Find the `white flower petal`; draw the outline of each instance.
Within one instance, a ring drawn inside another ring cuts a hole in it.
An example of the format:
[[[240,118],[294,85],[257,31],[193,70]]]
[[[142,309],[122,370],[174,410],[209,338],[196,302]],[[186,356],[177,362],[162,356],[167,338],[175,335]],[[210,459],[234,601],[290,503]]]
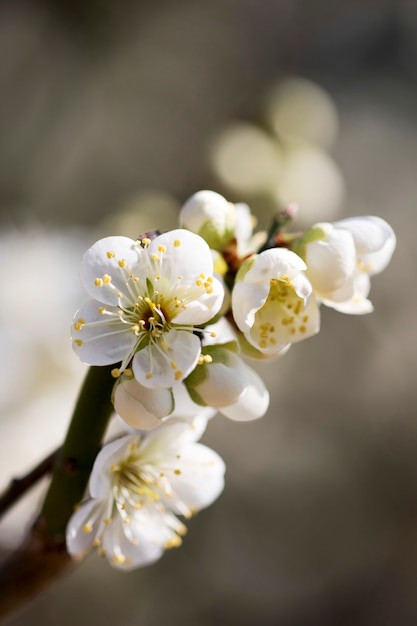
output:
[[[200,510],[212,504],[214,500],[218,498],[224,487],[225,464],[218,454],[209,448],[201,444],[195,444],[179,450],[174,468],[165,468],[170,474],[169,478],[177,499],[183,502],[192,510]],[[172,508],[174,512],[181,513],[181,509]]]
[[[269,405],[269,393],[260,376],[253,370],[248,368],[250,371],[248,375],[248,382],[244,390],[235,403],[227,407],[221,407],[220,412],[227,417],[233,420],[240,421],[250,421],[262,417],[268,409]]]
[[[103,309],[96,300],[90,300],[78,310],[74,317],[74,322],[72,328],[73,347],[80,360],[91,365],[109,365],[123,360],[128,354],[132,352],[137,341],[137,337],[132,332],[129,325],[122,322],[114,307],[108,307],[104,313],[99,312]]]
[[[124,295],[129,294],[126,285],[130,268],[134,269],[134,273],[143,266],[143,261],[140,260],[144,252],[135,241],[127,237],[108,237],[98,241],[85,252],[80,271],[80,277],[84,287],[90,296],[102,303],[116,306],[118,301],[118,291]],[[111,281],[97,284],[97,279],[103,280],[104,275],[111,277]],[[118,262],[124,261],[126,265],[122,268]]]
[[[222,305],[225,293],[223,285],[217,278],[213,277],[212,279],[210,293],[203,293],[197,298],[191,301],[187,304],[187,308],[183,310],[176,316],[174,320],[176,324],[184,324],[197,325],[206,323],[218,313]],[[186,294],[187,289],[184,286],[184,292],[180,291],[178,293],[179,297]]]
[[[141,541],[139,535],[134,543],[126,537],[124,524],[120,517],[115,517],[107,527],[103,535],[102,546],[109,561],[114,567],[127,571],[153,563],[161,557],[163,553],[163,548],[160,544],[147,541]]]
[[[214,416],[217,412],[217,410],[209,406],[203,407],[192,401],[184,384],[185,383],[177,383],[173,388],[175,409],[170,415],[170,420],[175,417],[178,417],[186,419],[192,419],[198,416],[202,416],[207,420]]]
[[[101,522],[106,506],[106,502],[101,500],[89,500],[82,504],[79,509],[74,512],[68,523],[66,531],[66,537],[67,549],[70,555],[80,557],[82,556],[91,548]]]
[[[90,494],[93,498],[100,499],[105,498],[111,486],[111,468],[126,452],[131,444],[135,439],[135,435],[125,435],[109,443],[102,448],[96,457],[90,477],[89,484],[89,490]]]
[[[356,261],[356,253],[353,238],[349,232],[334,228],[330,225],[319,224],[324,230],[324,226],[328,226],[329,231],[325,239],[312,242],[306,245],[306,251],[307,275],[319,295],[324,295],[340,287],[343,283],[352,273],[355,267]]]
[[[154,428],[160,425],[162,420],[170,414],[174,407],[172,392],[170,389],[152,389],[142,386],[136,379],[122,381],[117,385],[114,394],[114,404],[115,410],[127,424],[136,429],[147,429]]]
[[[269,281],[262,283],[257,283],[253,284],[245,281],[235,283],[232,293],[232,304],[233,316],[237,326],[244,333],[248,332],[254,324],[256,312],[264,305],[269,293],[270,288]]]
[[[199,338],[191,332],[173,329],[164,335],[162,341],[151,342],[148,346],[136,353],[132,365],[135,377],[142,385],[152,388],[163,387],[171,387],[177,382],[184,379],[196,366],[201,352],[201,346]]]
[[[154,254],[162,258],[161,270],[168,268],[168,274],[171,282],[176,282],[177,277],[180,275],[183,281],[194,281],[202,273],[210,277],[213,273],[213,263],[210,249],[206,242],[199,236],[191,232],[184,229],[177,229],[163,234],[152,241],[149,247],[149,255]],[[159,250],[160,246],[165,246],[166,252],[162,256]]]

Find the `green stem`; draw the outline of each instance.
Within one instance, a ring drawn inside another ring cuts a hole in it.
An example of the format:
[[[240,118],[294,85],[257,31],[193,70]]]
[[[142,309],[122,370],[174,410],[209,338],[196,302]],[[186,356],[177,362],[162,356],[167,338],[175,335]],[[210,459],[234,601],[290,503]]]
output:
[[[111,394],[115,379],[111,375],[111,367],[91,367],[86,377],[77,402],[65,441],[57,456],[53,469],[51,482],[45,499],[39,520],[45,539],[56,545],[64,543],[66,525],[76,506],[83,498],[93,464],[100,447],[109,419],[113,411],[113,406],[111,402]]]

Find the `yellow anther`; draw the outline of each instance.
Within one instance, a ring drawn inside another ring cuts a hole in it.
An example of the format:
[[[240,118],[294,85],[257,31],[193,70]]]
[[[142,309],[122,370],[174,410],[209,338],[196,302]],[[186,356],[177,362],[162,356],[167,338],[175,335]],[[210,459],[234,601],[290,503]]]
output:
[[[119,368],[115,368],[111,370],[111,375],[115,378],[119,378],[121,375],[121,370]]]
[[[103,282],[106,284],[110,284],[112,279],[110,275],[106,274],[103,277]]]
[[[175,380],[180,380],[183,376],[183,372],[180,370],[178,370],[176,371],[174,376]]]
[[[175,361],[171,361],[170,364],[171,368],[173,369],[177,369],[178,367]]]
[[[123,522],[127,524],[131,523],[132,519],[132,517],[130,516],[126,516],[123,521],[125,521]]]
[[[169,549],[181,546],[182,542],[181,536],[175,535],[173,537],[165,542],[164,547],[165,549]]]
[[[176,239],[173,243],[174,247],[179,247],[181,244],[180,240]]]
[[[122,564],[126,562],[126,556],[122,554],[118,554],[113,556],[113,560],[117,563],[118,563]]]
[[[211,355],[204,355],[203,358],[205,363],[212,363],[213,360]]]
[[[306,326],[302,325],[299,327],[299,331],[302,333],[305,333],[307,329],[306,330]]]
[[[166,246],[164,245],[160,245],[158,248],[158,252],[163,253],[167,252],[166,251]]]
[[[183,280],[183,276],[181,275],[179,275],[177,276],[178,280]]]
[[[151,373],[147,373],[149,374],[146,374],[145,378],[147,379],[151,379],[153,376],[153,374]]]
[[[105,525],[109,525],[112,521],[112,519],[110,518],[105,518],[104,520],[103,518],[103,522]]]
[[[210,337],[214,338],[217,337],[217,333],[213,331],[213,332],[210,333]]]
[[[155,280],[160,280],[161,278],[160,274],[159,276],[158,274],[156,277],[155,275]]]
[[[91,524],[87,523],[85,525],[84,523],[83,529],[82,529],[84,533],[88,534],[92,532],[93,530],[93,528]]]
[[[107,251],[106,256],[110,259],[115,257],[115,252],[110,250],[111,251]]]
[[[200,276],[200,278],[204,280],[206,277],[204,273],[201,273]]]
[[[143,246],[149,246],[151,244],[151,240],[148,238],[143,238],[141,242]]]
[[[138,322],[139,326],[143,328],[146,324],[145,320],[141,319]]]
[[[179,469],[175,469],[174,472],[174,474],[179,475],[181,474],[181,470]]]
[[[99,546],[98,548],[98,552],[99,556],[104,557],[106,554],[105,549],[103,547]]]
[[[103,284],[103,279],[101,278],[96,278],[95,281],[95,285],[99,287],[103,286],[104,282]]]
[[[123,294],[121,293],[123,292],[118,291],[117,293],[117,297],[120,298],[121,298]]]
[[[73,343],[79,347],[81,347],[83,344],[84,343],[83,340],[79,339],[75,339]]]
[[[77,318],[79,319],[74,323],[74,329],[78,331],[81,331],[83,326],[85,323],[85,319],[81,318]]]
[[[155,253],[151,255],[151,258],[156,262],[160,260],[160,257],[156,254]]]
[[[106,313],[106,309],[105,307],[101,307],[98,309],[98,313],[101,315],[104,315]]]
[[[124,370],[124,374],[127,376],[132,376],[132,370],[133,369],[127,368]]]
[[[262,339],[259,344],[261,348],[266,348],[267,346],[267,341],[266,343],[265,339]]]
[[[119,268],[120,267],[122,268],[126,267],[127,263],[125,259],[122,259],[118,261]]]
[[[138,333],[140,330],[140,326],[138,325],[133,325],[130,330],[134,333]]]
[[[197,279],[196,281],[196,285],[200,287],[203,287],[204,285],[203,281],[201,279]]]
[[[301,301],[298,301],[295,307],[294,311],[297,316],[300,312],[302,305]]]
[[[95,538],[93,542],[92,541],[92,546],[95,547],[99,547],[101,544],[101,539],[99,538]]]
[[[309,316],[305,315],[304,317],[303,315],[302,322],[304,323],[308,322]]]

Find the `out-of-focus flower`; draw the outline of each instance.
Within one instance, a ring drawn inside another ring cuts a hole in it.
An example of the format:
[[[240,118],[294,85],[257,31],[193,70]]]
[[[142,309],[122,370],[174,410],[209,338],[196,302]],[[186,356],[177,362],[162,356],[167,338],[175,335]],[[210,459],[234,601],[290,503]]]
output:
[[[128,570],[150,564],[161,557],[165,549],[180,546],[187,527],[177,518],[177,514],[188,517],[197,511],[210,505],[223,491],[225,467],[223,461],[214,451],[197,442],[205,428],[206,421],[203,417],[192,421],[173,420],[150,432],[121,438],[105,446],[97,457],[90,478],[89,489],[91,498],[82,504],[69,521],[67,528],[67,549],[72,556],[81,556],[94,545],[117,568]]]
[[[317,297],[326,305],[343,313],[364,314],[373,311],[372,304],[367,297],[370,290],[370,276],[383,271],[390,261],[396,245],[396,237],[390,225],[379,217],[367,216],[343,219],[334,223],[318,223],[305,234],[301,241],[300,253],[304,257],[308,267],[307,274],[312,284]]]
[[[270,356],[278,355],[288,349],[288,345],[306,338],[318,332],[320,320],[318,305],[312,294],[312,286],[303,273],[306,269],[304,261],[295,253],[285,248],[270,249],[252,257],[243,263],[236,277],[236,281],[232,294],[232,311],[237,326],[242,332],[248,342],[263,354]]]
[[[152,242],[146,238],[136,242],[126,237],[108,237],[97,242],[85,253],[80,275],[85,289],[93,298],[77,311],[72,328],[73,346],[81,360],[92,365],[103,365],[121,362],[120,367],[113,370],[116,377],[131,366],[135,377],[142,386],[152,388],[163,387],[168,388],[188,375],[198,362],[201,350],[200,338],[193,332],[211,319],[220,309],[224,294],[223,286],[213,275],[213,262],[209,247],[201,237],[186,230],[178,229],[156,237]]]
[[[264,113],[267,123],[278,137],[285,137],[295,140],[315,144],[327,150],[333,146],[337,137],[339,124],[337,108],[329,94],[317,84],[309,80],[299,77],[291,77],[278,83],[270,88],[265,99]]]

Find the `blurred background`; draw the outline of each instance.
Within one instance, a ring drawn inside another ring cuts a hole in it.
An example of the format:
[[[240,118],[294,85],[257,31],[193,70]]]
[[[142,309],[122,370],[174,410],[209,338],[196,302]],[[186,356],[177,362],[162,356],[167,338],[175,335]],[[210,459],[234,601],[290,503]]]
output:
[[[2,296],[0,311],[0,486],[25,472],[61,442],[85,368],[71,352],[68,330],[74,311],[85,299],[76,276],[82,253],[98,237],[116,233],[135,236],[151,228],[168,229],[176,226],[179,207],[195,191],[206,188],[224,193],[230,200],[248,202],[264,228],[273,212],[291,200],[300,203],[299,226],[351,215],[376,214],[389,221],[398,235],[398,247],[389,269],[374,279],[371,293],[375,314],[350,318],[323,308],[321,334],[295,346],[280,360],[258,366],[272,393],[270,412],[259,422],[239,424],[218,416],[211,422],[203,440],[221,454],[227,463],[226,489],[218,502],[191,521],[185,543],[149,568],[123,575],[94,555],[4,623],[8,626],[99,624],[155,626],[173,625],[412,626],[417,623],[417,538],[416,317],[417,81],[417,8],[415,2],[396,0],[310,0],[207,0],[155,2],[96,0],[3,1],[0,6],[0,265]],[[0,524],[0,547],[3,554],[18,544],[46,486],[42,484]]]

